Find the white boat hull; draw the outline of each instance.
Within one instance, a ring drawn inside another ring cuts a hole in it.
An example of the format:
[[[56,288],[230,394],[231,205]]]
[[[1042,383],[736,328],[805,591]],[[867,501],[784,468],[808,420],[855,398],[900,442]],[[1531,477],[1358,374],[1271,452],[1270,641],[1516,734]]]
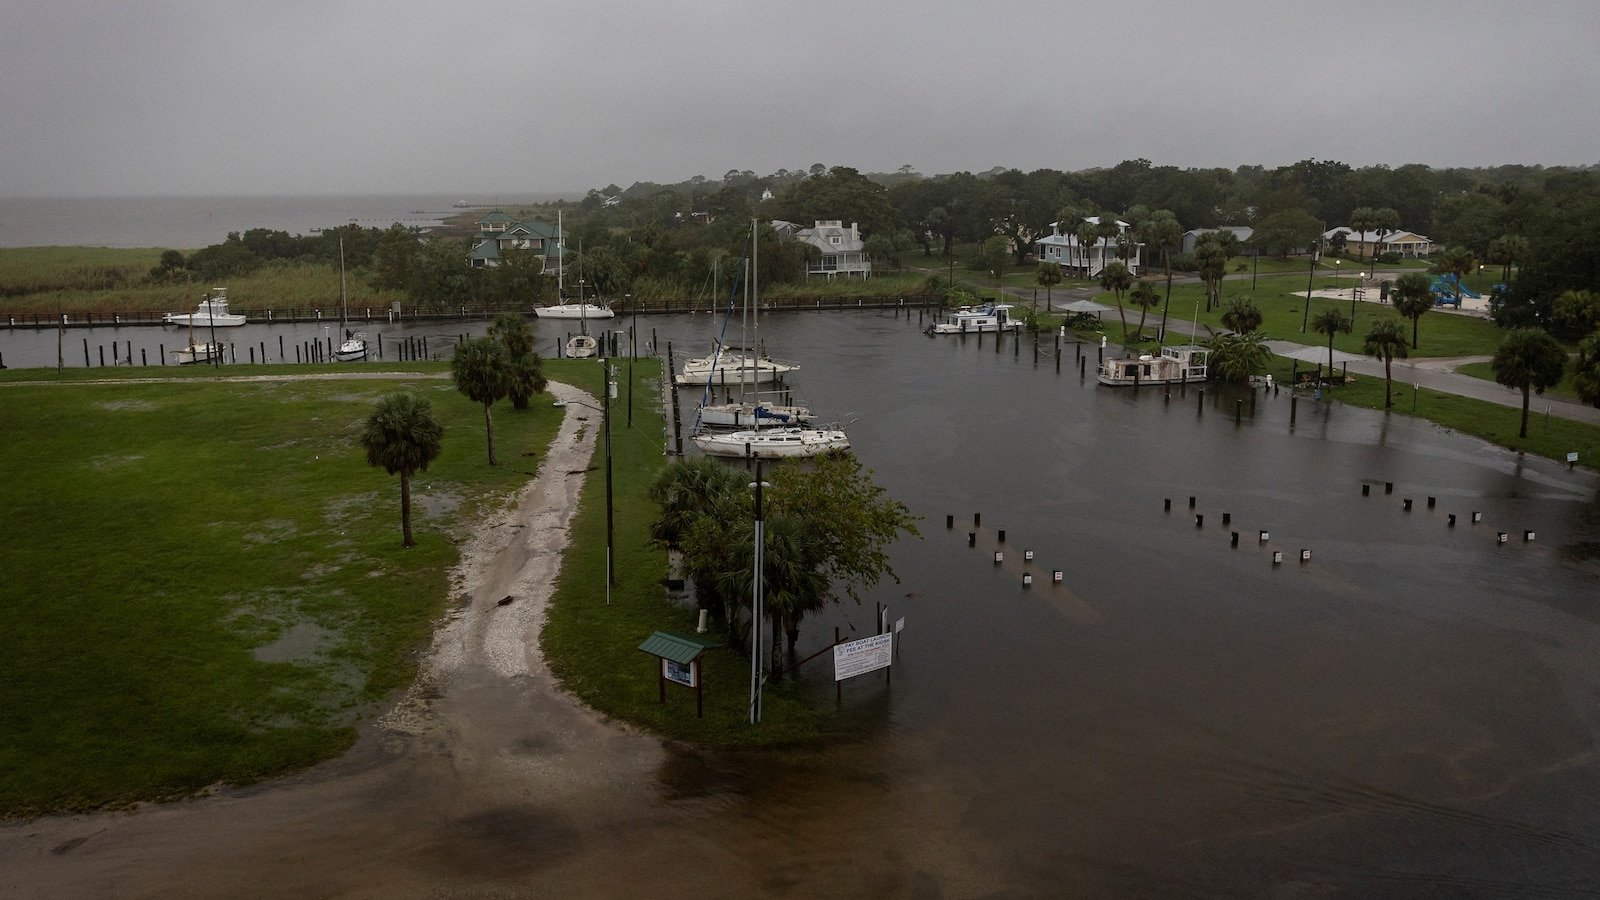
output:
[[[177,364],[183,365],[209,362],[221,358],[223,351],[221,344],[199,343],[172,352]]]
[[[715,356],[691,360],[685,363],[683,371],[675,376],[676,383],[681,386],[696,386],[708,384],[728,387],[742,385],[772,384],[788,373],[798,370],[799,366],[780,363],[765,357],[752,358],[748,356],[740,358],[730,358],[725,356],[719,361]]]
[[[363,361],[367,358],[368,348],[364,337],[359,336],[342,342],[336,351],[334,357],[336,361]]]
[[[598,342],[593,336],[579,335],[568,339],[565,346],[565,355],[569,358],[592,358],[596,356],[598,351]]]
[[[736,431],[719,433],[703,432],[690,438],[695,446],[708,456],[771,459],[815,457],[829,452],[849,450],[850,444],[844,431],[833,429],[806,429],[795,427]]]
[[[703,425],[722,428],[752,429],[758,426],[773,427],[808,424],[812,419],[812,414],[808,407],[770,404],[729,403],[703,406],[700,411],[700,420]]]
[[[246,316],[239,314],[231,314],[212,316],[206,316],[198,314],[164,314],[163,319],[163,324],[205,328],[210,327],[234,327],[246,324]]]
[[[609,319],[615,317],[615,313],[607,307],[587,303],[581,304],[573,304],[554,305],[543,307],[535,307],[533,311],[536,317],[551,319]]]

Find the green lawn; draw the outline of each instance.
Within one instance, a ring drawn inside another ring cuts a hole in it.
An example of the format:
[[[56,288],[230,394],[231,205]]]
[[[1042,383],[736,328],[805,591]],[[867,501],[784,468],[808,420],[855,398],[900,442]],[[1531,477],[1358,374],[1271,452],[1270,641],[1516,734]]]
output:
[[[1572,373],[1569,367],[1558,384],[1546,390],[1546,394],[1572,401],[1580,401],[1572,382]],[[1456,372],[1473,377],[1493,381],[1494,377],[1491,362],[1465,364],[1456,368]],[[1537,406],[1537,396],[1533,403]]]
[[[34,814],[185,794],[217,782],[244,782],[311,764],[349,746],[361,717],[410,677],[416,656],[446,602],[446,571],[457,557],[452,535],[527,480],[560,417],[546,402],[520,413],[503,404],[496,418],[501,467],[487,466],[481,408],[457,394],[448,380],[221,383],[190,378],[184,383],[14,385],[0,388],[0,465],[6,473],[0,496],[12,524],[0,548],[0,693],[0,814]],[[416,482],[418,547],[401,549],[397,479],[367,466],[355,437],[375,398],[404,386],[429,397],[447,429],[443,455]]]

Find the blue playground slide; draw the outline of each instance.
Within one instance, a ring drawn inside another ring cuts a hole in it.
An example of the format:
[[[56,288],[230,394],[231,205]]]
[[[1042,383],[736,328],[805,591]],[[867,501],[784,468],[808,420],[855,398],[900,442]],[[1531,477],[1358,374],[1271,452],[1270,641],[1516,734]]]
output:
[[[1450,273],[1442,276],[1433,276],[1432,281],[1432,286],[1437,298],[1445,302],[1454,303],[1458,295],[1467,298],[1479,299],[1481,295],[1461,284],[1456,275]]]

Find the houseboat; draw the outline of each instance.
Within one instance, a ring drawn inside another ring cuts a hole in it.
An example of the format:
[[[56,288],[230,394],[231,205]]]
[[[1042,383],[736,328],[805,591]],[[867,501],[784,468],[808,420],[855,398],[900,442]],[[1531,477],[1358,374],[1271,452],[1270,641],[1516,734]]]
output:
[[[1207,377],[1208,348],[1196,345],[1162,347],[1159,357],[1146,354],[1135,357],[1109,358],[1104,360],[1097,369],[1097,378],[1100,384],[1112,386],[1133,386],[1157,384],[1176,384],[1205,381]]]
[[[1019,328],[1024,324],[1010,315],[1012,305],[990,303],[978,307],[964,306],[951,313],[947,321],[931,324],[925,330],[928,335],[994,332]]]

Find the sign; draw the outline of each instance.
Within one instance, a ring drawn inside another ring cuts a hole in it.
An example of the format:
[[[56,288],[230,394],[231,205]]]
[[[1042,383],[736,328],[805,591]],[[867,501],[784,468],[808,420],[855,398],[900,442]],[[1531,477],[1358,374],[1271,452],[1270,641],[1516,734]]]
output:
[[[690,687],[696,687],[696,667],[693,662],[686,664],[678,663],[664,657],[661,661],[662,665],[662,675],[668,681]]]
[[[1568,452],[1566,456],[1566,460],[1569,464],[1578,461],[1578,452],[1574,451],[1572,452]]]
[[[886,633],[834,646],[835,680],[839,681],[890,666],[892,661],[892,633]]]
[[[896,620],[893,631],[897,634],[903,631],[905,626],[905,617],[901,617]]]

